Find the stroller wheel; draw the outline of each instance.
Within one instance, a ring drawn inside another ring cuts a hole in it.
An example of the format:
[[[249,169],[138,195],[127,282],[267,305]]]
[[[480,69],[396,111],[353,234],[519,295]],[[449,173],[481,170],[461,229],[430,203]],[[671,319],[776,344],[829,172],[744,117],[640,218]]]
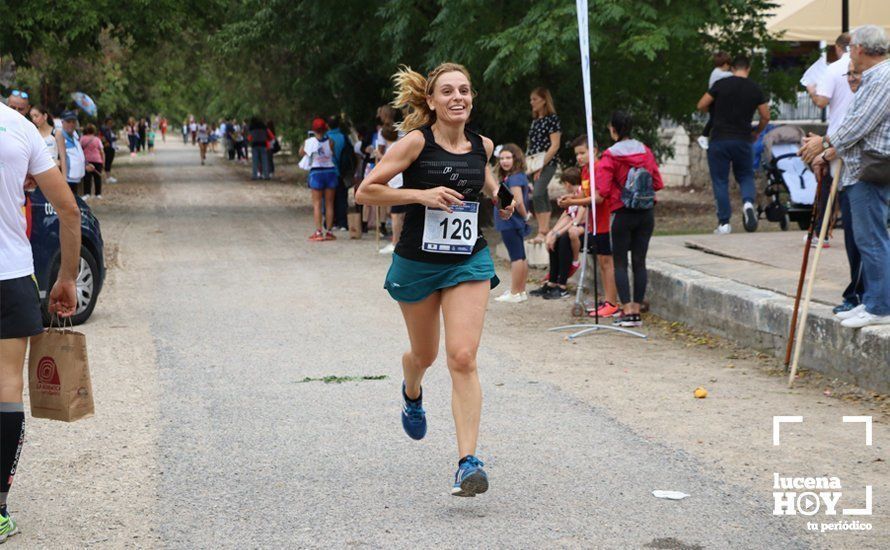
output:
[[[779,222],[780,229],[783,231],[787,231],[789,227],[789,218],[787,214],[787,212]]]
[[[579,303],[575,303],[572,308],[572,312],[571,312],[573,317],[579,317],[583,316],[585,312],[585,308],[583,304]]]

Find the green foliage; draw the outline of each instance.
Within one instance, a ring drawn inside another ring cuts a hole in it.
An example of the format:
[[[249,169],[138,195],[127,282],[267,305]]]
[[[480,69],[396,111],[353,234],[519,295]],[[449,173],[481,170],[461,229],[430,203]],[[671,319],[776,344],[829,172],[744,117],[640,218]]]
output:
[[[93,95],[104,114],[128,115],[162,111],[174,120],[191,113],[209,118],[258,115],[275,120],[286,136],[301,136],[312,117],[341,113],[357,124],[370,124],[376,107],[392,99],[390,76],[402,63],[424,72],[444,61],[456,61],[469,67],[477,93],[473,123],[498,143],[512,141],[524,146],[530,121],[529,90],[542,85],[551,89],[562,121],[565,143],[584,130],[584,113],[575,3],[565,0],[344,0],[329,3],[310,0],[138,0],[123,3],[111,0],[70,0],[63,4],[47,0],[1,0],[0,53],[27,67],[18,74],[36,89],[61,97],[77,88]],[[713,50],[756,53],[753,75],[775,99],[791,97],[796,85],[787,74],[766,71],[766,53],[773,45],[765,30],[764,15],[771,4],[768,0],[591,0],[589,14],[594,122],[598,139],[605,142],[605,123],[612,109],[624,109],[634,114],[641,139],[658,147],[656,133],[663,120],[690,123],[696,102],[705,90]]]

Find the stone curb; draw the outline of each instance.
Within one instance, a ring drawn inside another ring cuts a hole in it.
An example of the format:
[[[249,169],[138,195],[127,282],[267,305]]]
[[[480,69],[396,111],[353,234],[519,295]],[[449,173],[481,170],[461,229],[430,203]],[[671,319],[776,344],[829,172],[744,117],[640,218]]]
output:
[[[649,260],[647,264],[649,277],[648,292],[652,312],[666,319],[679,321],[784,359],[787,333],[793,309],[793,298],[657,260]],[[870,327],[858,330],[844,328],[835,320],[830,307],[811,302],[800,360],[800,366],[878,393],[890,393],[890,326]]]

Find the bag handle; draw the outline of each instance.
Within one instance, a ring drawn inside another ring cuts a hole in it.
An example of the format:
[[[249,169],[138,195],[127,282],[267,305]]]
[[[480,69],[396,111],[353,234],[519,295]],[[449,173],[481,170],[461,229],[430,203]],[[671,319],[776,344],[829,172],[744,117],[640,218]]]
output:
[[[72,317],[74,316],[60,317],[57,313],[52,313],[50,317],[50,322],[48,330],[55,328],[62,331],[73,331],[74,327]]]

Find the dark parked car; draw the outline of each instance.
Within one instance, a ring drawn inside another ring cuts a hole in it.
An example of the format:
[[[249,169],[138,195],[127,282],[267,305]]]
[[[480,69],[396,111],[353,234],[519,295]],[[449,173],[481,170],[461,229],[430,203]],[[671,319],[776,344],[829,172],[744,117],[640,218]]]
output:
[[[60,222],[57,213],[38,188],[29,194],[30,212],[28,219],[28,232],[33,254],[35,273],[41,297],[44,324],[48,326],[50,319],[48,312],[49,292],[57,277],[61,262],[59,231]],[[106,272],[103,253],[104,247],[98,219],[94,215],[86,202],[76,197],[81,213],[81,230],[82,236],[79,272],[76,281],[77,309],[71,320],[75,325],[83,323],[89,318],[95,307],[103,284]]]

